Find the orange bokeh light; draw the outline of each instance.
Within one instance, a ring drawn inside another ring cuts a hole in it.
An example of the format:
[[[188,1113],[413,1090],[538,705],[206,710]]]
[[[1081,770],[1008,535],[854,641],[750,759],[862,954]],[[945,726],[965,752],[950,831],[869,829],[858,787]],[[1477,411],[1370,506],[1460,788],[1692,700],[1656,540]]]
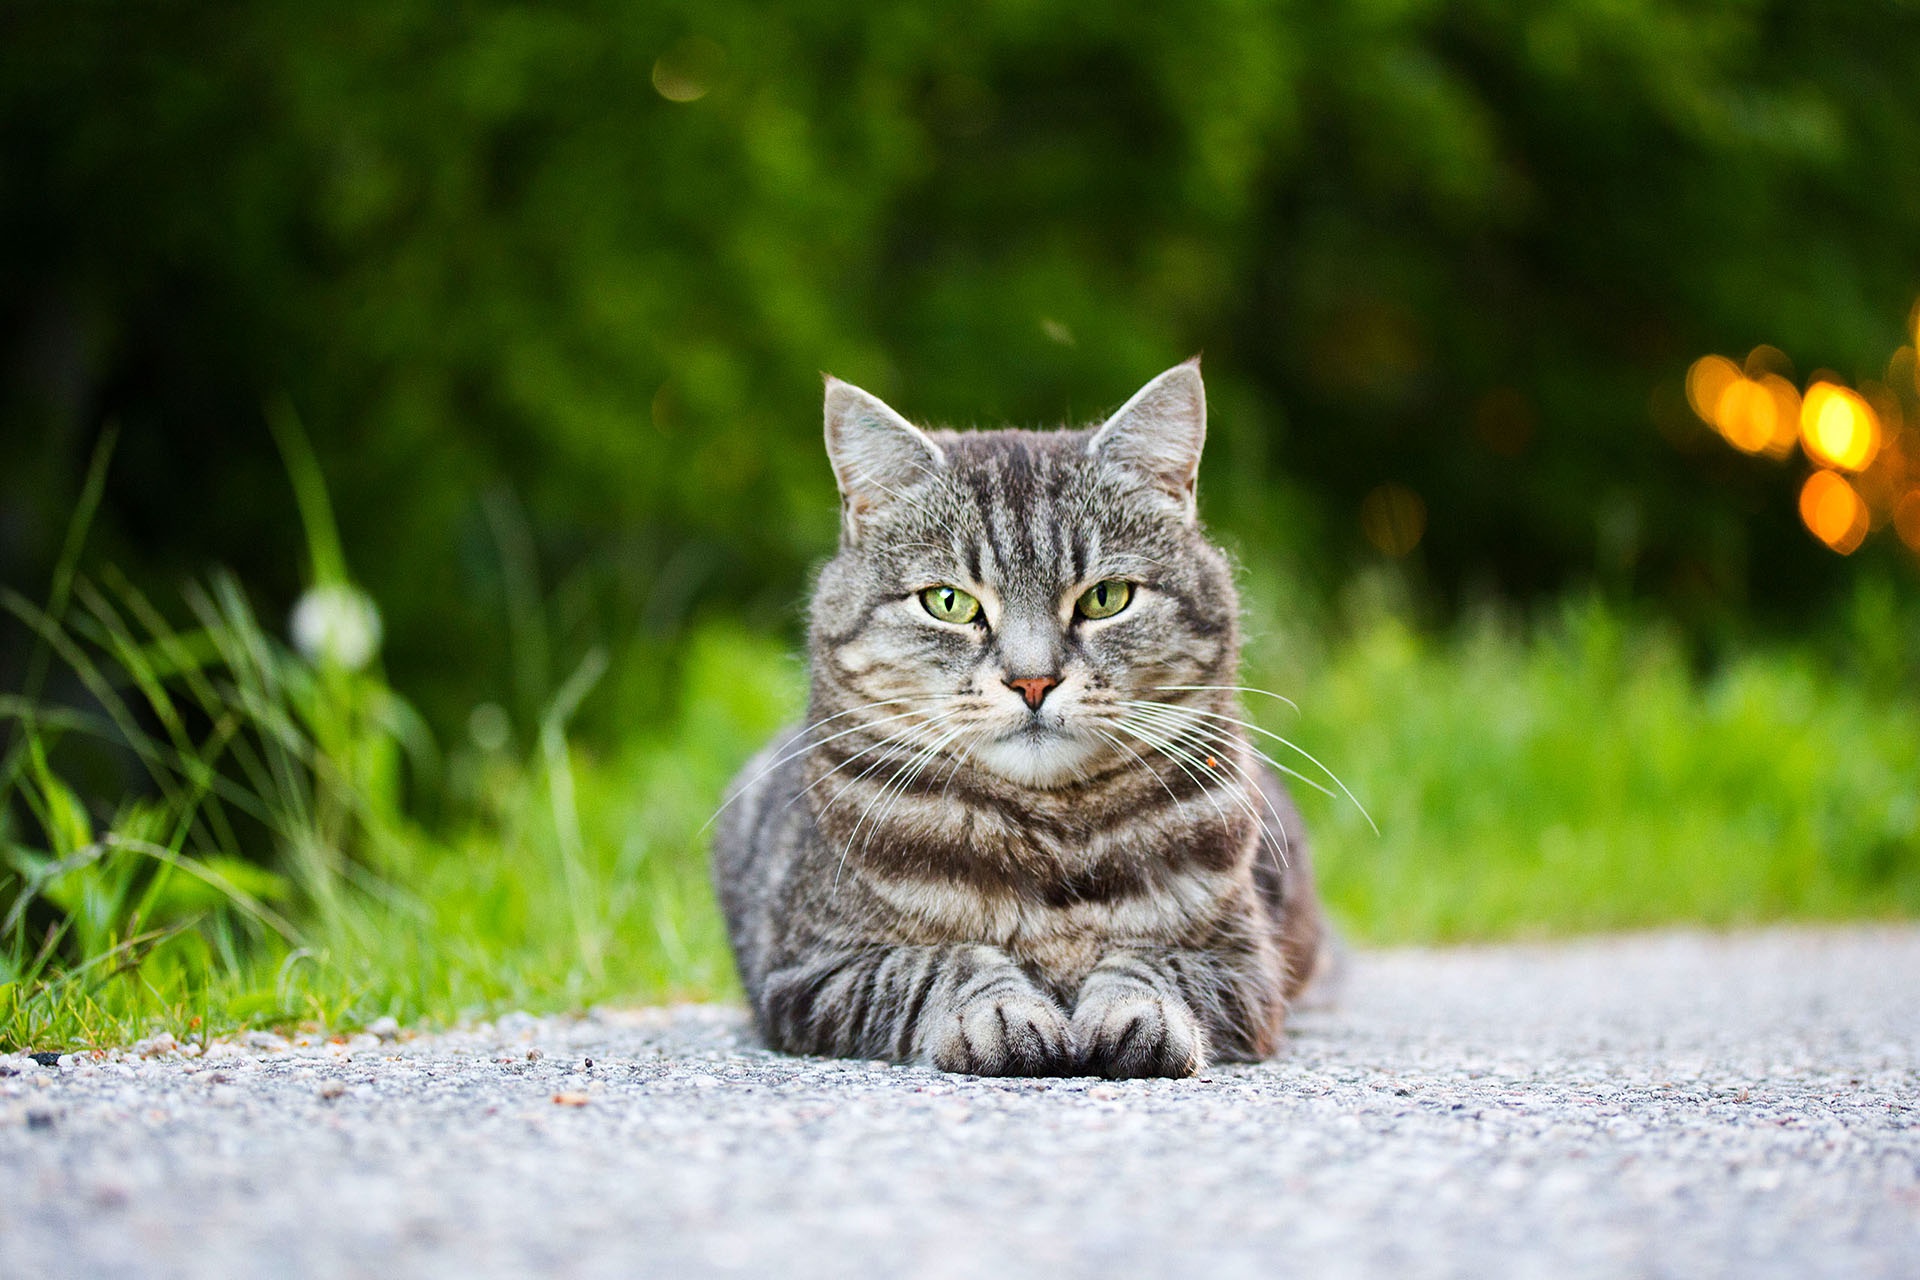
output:
[[[1870,522],[1866,504],[1846,480],[1834,471],[1818,470],[1809,477],[1800,492],[1799,509],[1803,522],[1810,531],[1831,549],[1843,555],[1850,554],[1857,549],[1867,534]]]
[[[1718,403],[1725,390],[1743,376],[1740,369],[1729,359],[1716,355],[1708,355],[1697,360],[1690,366],[1686,379],[1686,393],[1691,406],[1698,417],[1710,425],[1714,425]]]
[[[1779,375],[1768,373],[1755,378],[1737,376],[1720,390],[1711,420],[1716,429],[1734,446],[1747,453],[1783,457],[1790,451],[1797,436],[1801,404],[1799,395],[1792,385]]]
[[[1376,487],[1363,498],[1360,513],[1363,534],[1377,549],[1394,558],[1404,557],[1416,547],[1424,534],[1427,518],[1426,504],[1419,494],[1406,486],[1390,482]]]
[[[1881,431],[1878,419],[1866,400],[1852,390],[1826,382],[1817,382],[1809,388],[1803,401],[1800,421],[1801,439],[1808,453],[1816,462],[1846,470],[1857,471],[1869,465],[1880,446]]]
[[[1768,373],[1759,379],[1760,386],[1771,396],[1775,408],[1774,431],[1762,450],[1773,458],[1785,458],[1792,450],[1799,436],[1798,426],[1802,409],[1802,399],[1796,388],[1786,378]]]
[[[1920,552],[1920,488],[1904,493],[1895,506],[1893,517],[1894,528],[1903,543],[1916,552]]]
[[[1778,427],[1778,409],[1773,397],[1759,382],[1742,377],[1729,384],[1722,392],[1716,405],[1713,423],[1729,442],[1746,453],[1761,453],[1772,440]]]

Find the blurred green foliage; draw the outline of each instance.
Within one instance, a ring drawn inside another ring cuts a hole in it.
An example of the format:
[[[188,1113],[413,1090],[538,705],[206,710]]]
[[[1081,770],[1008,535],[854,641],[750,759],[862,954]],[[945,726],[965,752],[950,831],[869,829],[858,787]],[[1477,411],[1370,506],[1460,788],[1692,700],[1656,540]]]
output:
[[[1837,562],[1794,525],[1790,475],[1737,456],[1689,427],[1677,383],[1691,357],[1770,340],[1807,363],[1876,371],[1897,344],[1920,271],[1920,13],[1911,4],[1710,2],[1197,4],[1164,11],[1062,4],[513,4],[25,3],[0,12],[0,350],[9,371],[0,400],[0,579],[39,591],[100,423],[120,422],[125,444],[106,496],[99,551],[144,583],[228,564],[278,607],[292,601],[297,542],[263,406],[288,403],[312,431],[356,565],[389,614],[389,664],[442,726],[511,680],[523,733],[566,657],[610,643],[614,676],[588,718],[663,714],[688,620],[714,612],[787,628],[834,522],[816,424],[817,372],[827,367],[934,421],[1039,423],[1098,415],[1167,363],[1204,349],[1216,414],[1204,502],[1247,549],[1326,589],[1370,557],[1354,519],[1361,495],[1386,479],[1412,486],[1431,512],[1416,567],[1447,601],[1588,583],[1655,599],[1694,628],[1721,628],[1755,611],[1792,624],[1845,591]],[[500,627],[528,589],[550,598],[553,635]],[[1893,547],[1869,549],[1866,571],[1910,576]]]
[[[1351,807],[1301,792],[1334,915],[1369,939],[1460,939],[1649,927],[1679,920],[1727,927],[1779,919],[1920,914],[1920,705],[1843,681],[1801,652],[1746,652],[1705,680],[1694,676],[1675,637],[1588,600],[1570,603],[1533,628],[1482,615],[1443,638],[1424,636],[1385,616],[1351,636],[1344,652],[1303,684],[1303,722],[1288,732],[1337,752],[1346,780],[1371,808],[1378,834]]]

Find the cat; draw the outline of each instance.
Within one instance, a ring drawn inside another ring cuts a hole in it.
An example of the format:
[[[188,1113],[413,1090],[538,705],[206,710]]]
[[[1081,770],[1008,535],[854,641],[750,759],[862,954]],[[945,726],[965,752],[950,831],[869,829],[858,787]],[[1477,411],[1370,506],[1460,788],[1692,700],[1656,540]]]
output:
[[[1217,1061],[1257,1060],[1273,1052],[1288,1006],[1327,957],[1327,939],[1301,823],[1287,792],[1247,739],[1237,698],[1238,604],[1228,561],[1197,522],[1196,480],[1206,429],[1205,394],[1197,358],[1157,376],[1096,429],[921,431],[867,391],[827,377],[824,435],[841,498],[840,550],[819,572],[810,609],[811,694],[806,725],[781,735],[734,781],[714,844],[714,876],[739,970],[762,1038],[778,1051],[916,1062],[971,1075],[1191,1076]]]

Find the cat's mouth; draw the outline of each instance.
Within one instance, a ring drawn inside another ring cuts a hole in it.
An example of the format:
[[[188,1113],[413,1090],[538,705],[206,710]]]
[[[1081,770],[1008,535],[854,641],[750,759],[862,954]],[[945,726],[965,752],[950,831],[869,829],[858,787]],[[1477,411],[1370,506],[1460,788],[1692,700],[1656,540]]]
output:
[[[1060,715],[1038,712],[975,750],[975,759],[989,771],[1017,784],[1053,790],[1084,779],[1099,750],[1099,744],[1076,733]]]

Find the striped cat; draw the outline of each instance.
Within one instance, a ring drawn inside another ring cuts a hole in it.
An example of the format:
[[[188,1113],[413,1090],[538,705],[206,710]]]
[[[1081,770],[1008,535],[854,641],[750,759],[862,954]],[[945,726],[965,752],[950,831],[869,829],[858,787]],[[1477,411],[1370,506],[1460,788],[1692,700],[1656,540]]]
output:
[[[742,978],[766,1042],[783,1051],[913,1061],[978,1075],[1187,1076],[1213,1061],[1258,1059],[1273,1050],[1287,1007],[1323,958],[1323,926],[1299,819],[1285,791],[1244,735],[1236,695],[1237,601],[1228,564],[1196,522],[1195,484],[1205,431],[1204,388],[1196,360],[1160,374],[1096,430],[922,432],[869,393],[829,377],[825,392],[826,445],[842,494],[842,546],[819,574],[810,612],[811,699],[806,726],[779,737],[736,781],[715,844],[715,878]]]

